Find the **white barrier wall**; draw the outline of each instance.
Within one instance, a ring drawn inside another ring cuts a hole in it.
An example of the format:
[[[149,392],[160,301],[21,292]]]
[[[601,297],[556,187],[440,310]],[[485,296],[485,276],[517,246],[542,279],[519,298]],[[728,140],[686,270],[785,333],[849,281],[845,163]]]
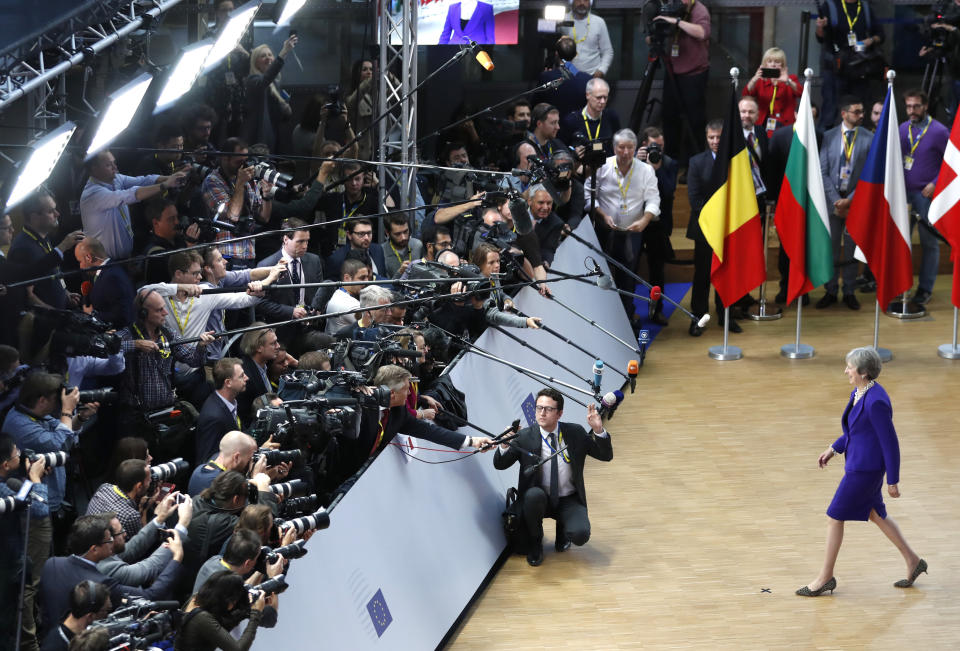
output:
[[[434,649],[459,616],[503,550],[505,544],[500,519],[506,488],[516,485],[517,470],[498,472],[492,467],[492,452],[431,466],[405,456],[398,447],[388,447],[331,513],[331,526],[309,540],[307,556],[291,562],[290,587],[280,598],[280,618],[276,628],[259,630],[253,649]],[[466,394],[470,421],[492,432],[501,432],[518,416],[525,427],[528,423],[524,411],[542,384],[508,367],[469,353],[450,371],[456,385]],[[628,360],[637,357],[629,349],[529,287],[516,296],[517,307],[528,314],[542,317],[546,324],[625,373]],[[630,343],[633,338],[617,294],[571,280],[549,284],[556,298]],[[511,362],[587,389],[582,381],[500,333],[489,329],[476,342],[480,347]],[[586,377],[592,377],[593,359],[543,331],[513,330],[532,345]],[[570,273],[583,273],[585,257],[598,257],[580,243],[568,238],[557,251],[554,268]],[[567,399],[563,420],[585,422],[586,408]],[[449,451],[418,450],[418,458],[437,462],[459,456]],[[623,377],[607,369],[602,384],[604,393],[621,387]],[[576,233],[595,244],[597,240],[589,221],[584,219]],[[609,271],[605,262],[598,260],[605,273]]]

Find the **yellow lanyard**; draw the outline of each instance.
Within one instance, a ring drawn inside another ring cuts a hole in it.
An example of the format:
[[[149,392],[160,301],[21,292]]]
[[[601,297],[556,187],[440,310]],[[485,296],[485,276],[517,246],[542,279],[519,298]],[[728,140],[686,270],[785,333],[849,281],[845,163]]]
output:
[[[184,335],[187,327],[194,303],[196,297],[191,297],[183,322],[180,319],[180,314],[177,309],[175,300],[171,300],[170,303],[175,320],[182,335]]]
[[[45,239],[40,238],[32,232],[26,227],[22,228],[22,232],[38,243],[38,244],[45,253],[51,253],[53,248]]]
[[[778,85],[777,86],[777,81],[773,81],[773,92],[769,106],[768,117],[774,116],[774,106],[776,98]]]
[[[222,559],[220,559],[219,562],[222,566],[228,570],[233,571],[232,567],[228,564]]]
[[[398,260],[402,262],[404,258],[400,254],[398,250],[394,246],[392,241],[388,237],[390,247],[396,256]],[[408,245],[408,250],[407,261],[412,262],[412,251]]]
[[[626,211],[627,205],[627,197],[632,180],[632,178],[634,167],[633,161],[631,161],[630,173],[625,187],[622,182],[624,177],[620,174],[619,167],[615,162],[615,169],[619,192],[622,198],[622,209]]]
[[[554,449],[547,438],[541,435],[541,437],[548,446],[551,451],[555,452],[564,448],[562,431],[558,428],[558,436],[557,449]],[[571,460],[566,449],[559,454],[568,465],[571,461]]]
[[[860,0],[858,0],[857,7],[857,12],[852,21],[847,9],[847,3],[845,0],[841,0],[841,5],[843,9],[848,25],[850,32],[854,32],[854,26],[857,22],[862,9],[862,5]]]
[[[344,193],[343,200],[343,218],[346,219],[352,217],[363,203],[365,203],[365,191],[358,202],[354,204],[352,209],[348,215],[346,207],[346,193]]]
[[[927,120],[923,129],[914,141],[912,130],[912,123],[908,124],[908,138],[911,146],[910,151],[910,156],[912,157],[920,141],[927,131],[932,121],[931,117],[927,115]]]
[[[161,329],[158,331],[159,337],[158,345],[160,356],[165,359],[169,357],[171,353],[171,350]],[[135,323],[131,326],[140,339],[148,340],[144,333],[139,328]]]
[[[588,12],[587,22],[584,36],[578,40],[577,38],[576,28],[575,24],[572,29],[572,37],[575,41],[575,43],[580,43],[584,42],[587,37],[589,33],[590,18],[590,14]]]
[[[209,461],[209,465],[213,466],[219,469],[223,472],[226,472],[227,470],[224,466],[214,461]]]
[[[858,133],[854,128],[853,132],[853,136],[848,143],[846,133],[844,133],[844,148],[845,162],[849,163],[851,161],[855,143]]]
[[[115,485],[113,485],[112,488],[115,493],[119,496],[124,499],[131,499]]]
[[[587,133],[588,139],[595,140],[599,138],[599,134],[602,121],[602,111],[597,121],[598,123],[596,129],[595,134],[591,136],[590,127],[588,121],[587,112],[585,107],[582,111],[582,115]]]

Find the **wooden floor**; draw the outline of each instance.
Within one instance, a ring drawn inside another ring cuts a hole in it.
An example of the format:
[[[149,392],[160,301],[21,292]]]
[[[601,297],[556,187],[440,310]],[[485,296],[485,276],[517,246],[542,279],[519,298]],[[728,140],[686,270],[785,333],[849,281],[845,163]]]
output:
[[[842,458],[836,458],[826,470],[817,469],[817,456],[839,433],[839,419],[851,389],[843,375],[844,355],[853,347],[873,344],[873,295],[860,294],[865,309],[854,313],[841,304],[826,310],[805,309],[802,341],[816,348],[814,359],[790,361],[779,355],[781,345],[794,342],[796,309],[777,322],[742,322],[745,332],[730,339],[745,352],[742,361],[718,362],[707,357],[707,346],[721,343],[721,330],[712,325],[700,339],[688,336],[686,319],[676,313],[650,350],[635,393],[624,402],[610,424],[616,458],[609,464],[588,460],[586,476],[593,536],[587,545],[558,556],[553,550],[553,522],[546,521],[545,562],[538,568],[529,567],[522,556],[512,556],[474,606],[450,647],[454,649],[957,649],[960,645],[960,364],[937,357],[937,345],[951,341],[950,277],[940,276],[928,318],[906,323],[881,315],[879,344],[894,351],[880,378],[892,399],[902,455],[900,500],[885,499],[889,513],[930,568],[913,589],[895,589],[892,584],[907,573],[902,557],[873,523],[848,523],[837,567],[837,593],[816,599],[795,597],[794,590],[815,577],[823,556],[826,508],[842,475]]]

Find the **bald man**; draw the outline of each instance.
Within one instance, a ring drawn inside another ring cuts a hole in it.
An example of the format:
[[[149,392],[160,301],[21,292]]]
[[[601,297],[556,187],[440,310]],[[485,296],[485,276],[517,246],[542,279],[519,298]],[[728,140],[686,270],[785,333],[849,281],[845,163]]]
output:
[[[211,484],[216,476],[223,472],[231,470],[246,474],[249,469],[252,459],[258,448],[255,440],[247,434],[235,430],[226,433],[220,440],[218,455],[211,460],[196,467],[191,476],[188,487],[188,493],[192,496],[196,496]]]

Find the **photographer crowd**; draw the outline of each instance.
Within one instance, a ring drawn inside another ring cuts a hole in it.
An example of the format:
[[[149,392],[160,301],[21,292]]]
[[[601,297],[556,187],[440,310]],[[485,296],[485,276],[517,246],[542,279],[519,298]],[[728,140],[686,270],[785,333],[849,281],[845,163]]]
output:
[[[49,181],[0,222],[0,246],[10,246],[0,268],[0,559],[0,590],[9,608],[0,609],[0,647],[33,651],[122,642],[135,646],[175,636],[174,649],[248,649],[259,627],[277,625],[282,593],[308,538],[331,523],[329,512],[399,432],[457,450],[489,451],[492,439],[457,432],[467,419],[463,390],[444,373],[486,328],[538,329],[542,319],[516,312],[511,298],[526,285],[550,297],[550,273],[558,246],[585,219],[592,220],[605,253],[633,271],[646,254],[650,281],[663,287],[672,250],[674,196],[679,182],[688,184],[695,263],[692,309],[697,318],[708,312],[710,251],[697,225],[724,123],[706,115],[710,13],[701,2],[676,0],[647,17],[650,47],[669,61],[675,81],[664,92],[664,121],[635,132],[610,108],[612,47],[605,23],[586,0],[574,0],[568,33],[557,39],[541,81],[562,80],[554,89],[511,103],[500,117],[440,132],[436,168],[415,175],[416,208],[403,211],[397,189],[381,194],[372,161],[376,154],[377,61],[357,62],[352,91],[342,103],[339,88],[312,99],[297,124],[279,78],[286,59],[295,53],[298,37],[291,34],[278,53],[245,39],[176,109],[138,133],[140,152],[102,150],[86,162],[65,155]],[[824,44],[823,167],[837,249],[852,249],[842,223],[873,132],[860,125],[875,97],[867,77],[883,34],[866,0],[827,0],[815,34]],[[741,118],[759,199],[775,201],[801,87],[781,48],[770,48],[742,91]],[[580,474],[562,477],[562,492],[544,475],[532,477],[539,501],[526,503],[534,548],[542,534],[542,517],[565,513],[563,550],[590,538],[581,474],[585,455],[609,461],[613,449],[595,410],[574,437]],[[947,129],[928,114],[926,94],[908,90],[903,142],[914,163],[906,172],[912,204],[925,214],[946,141]],[[542,437],[558,425],[563,397],[543,391],[536,401]],[[921,229],[925,260],[917,302],[929,301],[937,262],[935,242]],[[666,325],[661,298],[642,319],[625,294],[623,305],[636,332],[645,322]],[[958,10],[932,28],[954,45]],[[852,266],[843,277],[844,304],[857,310]],[[636,291],[634,277],[617,271],[614,279],[622,294]],[[513,464],[515,454],[503,446],[495,457],[499,468]],[[816,307],[837,303],[837,278]],[[216,34],[233,6],[219,1]],[[523,444],[538,452],[542,445],[531,428]],[[308,162],[284,160],[285,153],[314,155]],[[542,562],[542,547],[527,557],[532,566]]]

